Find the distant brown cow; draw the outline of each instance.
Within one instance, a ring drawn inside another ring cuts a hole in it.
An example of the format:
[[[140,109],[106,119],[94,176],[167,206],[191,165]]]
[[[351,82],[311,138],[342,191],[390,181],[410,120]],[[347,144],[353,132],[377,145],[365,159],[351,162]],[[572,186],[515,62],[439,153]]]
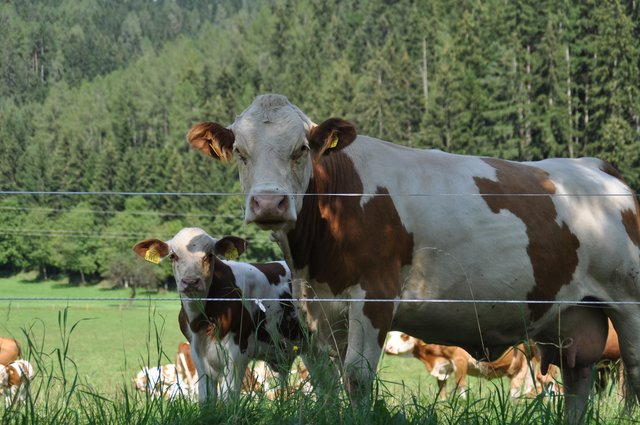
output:
[[[534,348],[530,364],[527,358],[524,344],[508,349],[496,361],[478,361],[463,349],[459,347],[434,344],[428,344],[423,341],[400,332],[391,332],[385,348],[385,353],[397,355],[410,355],[421,361],[425,366],[428,372],[437,379],[440,399],[446,398],[446,383],[448,378],[455,374],[457,387],[462,396],[467,390],[467,376],[481,377],[487,379],[493,379],[505,376],[510,380],[510,397],[530,396],[536,394],[536,387],[541,390],[540,386],[547,387],[553,384],[555,391],[555,379],[558,373],[554,366],[546,377],[536,372],[536,385],[532,377],[532,371],[539,369],[539,361]]]
[[[19,346],[16,340],[12,338],[8,338],[0,337],[0,365],[7,365],[15,361],[20,357],[21,351]]]

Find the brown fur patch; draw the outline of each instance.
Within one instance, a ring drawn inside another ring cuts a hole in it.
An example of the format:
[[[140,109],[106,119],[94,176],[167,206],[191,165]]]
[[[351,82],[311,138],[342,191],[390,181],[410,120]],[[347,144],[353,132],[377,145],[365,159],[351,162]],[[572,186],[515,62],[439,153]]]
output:
[[[503,209],[511,212],[525,223],[529,243],[527,249],[532,265],[536,285],[527,295],[527,300],[553,301],[562,286],[570,283],[578,262],[577,250],[580,244],[578,239],[564,222],[561,226],[556,222],[557,212],[550,196],[503,196],[509,194],[550,195],[556,192],[555,186],[544,170],[528,165],[494,159],[484,158],[485,162],[497,170],[497,182],[484,178],[474,177],[475,182],[486,203],[493,212],[497,214]],[[534,304],[529,306],[533,320],[537,320],[550,308],[552,304]]]
[[[234,342],[240,346],[241,351],[246,351],[250,334],[255,330],[256,326],[250,314],[242,305],[241,301],[206,301],[204,305],[204,314],[190,322],[189,327],[192,332],[198,332],[205,329],[210,338],[214,340],[222,339],[230,332],[234,332]],[[235,282],[235,278],[230,267],[218,259],[214,257],[215,262],[213,280],[206,298],[242,298],[242,294]]]
[[[350,158],[340,150],[330,156],[325,156],[314,166],[314,177],[309,184],[308,193],[317,193],[322,195],[306,195],[294,229],[288,235],[295,268],[300,269],[308,266],[310,277],[320,282],[326,282],[334,295],[342,294],[348,287],[360,284],[369,299],[380,298],[392,299],[400,294],[400,272],[402,267],[411,263],[414,243],[412,234],[407,232],[390,196],[375,196],[361,208],[359,196],[333,196],[332,193],[344,193],[363,194],[363,184]],[[366,303],[364,313],[379,331],[378,342],[382,346],[392,318],[393,303]],[[378,187],[376,193],[383,195],[389,194],[386,188]]]
[[[8,338],[0,337],[0,365],[7,365],[12,362],[18,359],[21,353],[20,348],[16,340],[12,338]]]
[[[601,171],[602,171],[611,176],[616,178],[621,181],[624,182],[624,180],[621,174],[613,165],[606,161],[602,161],[602,163],[600,167]]]
[[[637,212],[636,212],[631,209],[627,209],[621,212],[622,222],[628,235],[630,239],[636,246],[640,247],[640,217]],[[637,204],[636,200],[636,209],[638,209]]]
[[[284,277],[287,273],[286,269],[279,263],[274,262],[272,263],[252,263],[251,265],[255,267],[263,273],[271,285],[276,285],[280,283],[282,277]]]

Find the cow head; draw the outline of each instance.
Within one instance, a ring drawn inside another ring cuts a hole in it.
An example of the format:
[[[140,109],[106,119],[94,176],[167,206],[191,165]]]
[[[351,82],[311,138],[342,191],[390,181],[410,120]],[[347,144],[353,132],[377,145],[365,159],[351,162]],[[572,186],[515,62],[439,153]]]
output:
[[[349,145],[356,138],[356,131],[353,125],[341,119],[330,118],[317,126],[284,96],[272,94],[258,96],[230,127],[226,128],[216,123],[206,122],[195,125],[188,133],[187,137],[191,145],[212,158],[223,161],[235,158],[238,164],[241,184],[247,196],[245,214],[245,222],[254,222],[263,229],[284,230],[295,224],[298,213],[302,207],[302,196],[307,191],[313,172],[313,163],[323,156],[331,154]]]
[[[166,242],[155,239],[150,239],[139,242],[133,247],[135,253],[146,260],[157,264],[167,257],[171,259],[174,276],[181,296],[190,297],[203,297],[207,295],[212,282],[215,262],[215,255],[221,255],[227,258],[234,258],[241,254],[246,249],[246,240],[233,236],[228,236],[217,240],[207,234],[204,230],[197,228],[186,228],[181,230],[170,240]]]
[[[404,333],[396,331],[390,331],[385,347],[385,353],[393,355],[409,355],[412,353],[414,348],[417,343],[416,338],[410,336]]]

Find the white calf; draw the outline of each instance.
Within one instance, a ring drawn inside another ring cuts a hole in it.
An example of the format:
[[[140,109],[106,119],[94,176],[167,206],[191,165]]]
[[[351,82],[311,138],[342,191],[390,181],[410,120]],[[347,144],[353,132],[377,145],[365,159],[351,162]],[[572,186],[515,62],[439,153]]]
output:
[[[170,258],[182,303],[179,320],[181,330],[191,345],[191,352],[199,377],[199,400],[202,404],[210,398],[216,398],[219,390],[223,397],[233,394],[239,394],[249,361],[253,359],[264,359],[278,372],[288,372],[296,355],[300,329],[296,313],[291,302],[290,273],[284,262],[252,264],[220,260],[216,255],[235,257],[244,251],[246,243],[243,239],[230,236],[217,240],[198,228],[185,228],[167,242],[155,239],[145,240],[135,245],[133,249],[140,256],[151,262],[159,263],[162,259]],[[250,301],[232,301],[241,298],[275,299],[279,301],[255,302]]]

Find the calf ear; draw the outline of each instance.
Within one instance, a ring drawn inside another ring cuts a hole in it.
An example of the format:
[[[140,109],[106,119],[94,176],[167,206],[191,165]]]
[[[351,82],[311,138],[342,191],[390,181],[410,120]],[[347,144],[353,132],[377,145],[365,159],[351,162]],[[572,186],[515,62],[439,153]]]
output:
[[[316,158],[329,153],[342,149],[352,143],[357,136],[357,132],[353,124],[340,118],[330,118],[311,129],[309,136],[309,144]]]
[[[216,242],[214,250],[215,254],[222,256],[229,260],[233,260],[243,253],[246,249],[247,242],[243,239],[238,237],[232,236],[226,236]]]
[[[149,239],[137,243],[133,248],[133,251],[139,256],[147,261],[155,264],[159,264],[161,260],[165,258],[169,253],[169,248],[168,244],[162,241],[155,239]]]
[[[216,123],[210,122],[203,122],[195,125],[191,128],[187,134],[187,139],[192,146],[210,157],[226,162],[230,161],[232,157],[232,150],[235,139],[235,137],[232,131]]]

